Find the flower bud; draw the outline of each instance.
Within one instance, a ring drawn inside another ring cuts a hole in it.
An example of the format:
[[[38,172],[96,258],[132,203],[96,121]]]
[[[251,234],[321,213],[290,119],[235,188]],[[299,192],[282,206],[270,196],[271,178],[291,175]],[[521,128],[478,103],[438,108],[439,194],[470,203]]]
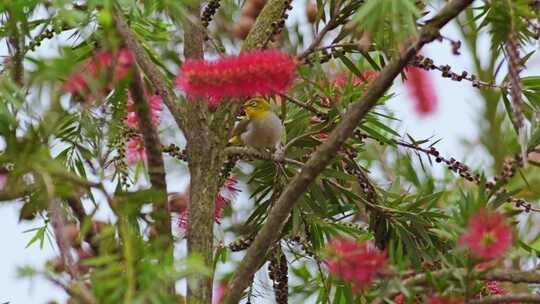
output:
[[[316,3],[312,2],[309,2],[306,7],[306,13],[307,19],[309,23],[315,23],[317,19],[318,13],[318,9]]]

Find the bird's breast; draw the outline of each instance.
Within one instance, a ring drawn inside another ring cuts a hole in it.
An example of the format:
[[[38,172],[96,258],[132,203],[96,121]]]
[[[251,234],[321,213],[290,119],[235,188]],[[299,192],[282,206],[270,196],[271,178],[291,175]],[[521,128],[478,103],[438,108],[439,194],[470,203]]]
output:
[[[261,119],[255,119],[251,120],[247,126],[246,131],[241,136],[242,140],[246,145],[251,146],[257,148],[275,148],[280,140],[282,125],[280,120],[275,113],[271,112],[265,118]]]

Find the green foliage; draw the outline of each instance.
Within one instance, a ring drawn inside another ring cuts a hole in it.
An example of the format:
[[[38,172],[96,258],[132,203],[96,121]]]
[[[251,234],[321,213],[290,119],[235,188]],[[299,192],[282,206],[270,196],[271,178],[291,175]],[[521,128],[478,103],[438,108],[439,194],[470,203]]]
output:
[[[384,1],[368,0],[356,14],[353,20],[358,27],[357,30],[367,32],[382,49],[386,47],[394,47],[405,42],[405,40],[416,34],[416,21],[421,15],[422,9],[419,5],[423,6],[425,1],[405,0],[392,0]]]
[[[480,28],[488,27],[491,35],[491,44],[492,48],[501,48],[507,40],[511,31],[514,30],[517,34],[517,38],[520,42],[522,44],[534,37],[534,33],[529,30],[527,19],[536,17],[536,13],[532,10],[530,1],[522,0],[511,1],[507,0],[503,0],[501,1],[494,1],[486,5],[481,8],[482,12],[480,16],[485,15],[485,17],[480,25]]]
[[[43,226],[30,229],[23,231],[23,233],[26,233],[35,232],[34,236],[33,236],[27,244],[25,248],[27,248],[38,241],[39,241],[39,246],[42,250],[43,248],[46,237],[52,245],[52,242],[49,230],[48,229],[48,220],[45,220],[45,222]]]

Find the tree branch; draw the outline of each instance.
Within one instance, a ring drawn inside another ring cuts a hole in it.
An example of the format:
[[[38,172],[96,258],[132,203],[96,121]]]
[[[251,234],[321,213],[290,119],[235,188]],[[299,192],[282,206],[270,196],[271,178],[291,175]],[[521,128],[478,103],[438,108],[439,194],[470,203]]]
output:
[[[165,104],[173,116],[179,128],[185,132],[185,128],[183,120],[186,116],[184,107],[177,106],[175,93],[170,86],[168,81],[151,60],[147,54],[144,48],[137,39],[127,23],[120,10],[116,10],[114,13],[113,18],[115,22],[117,31],[124,40],[126,46],[135,57],[136,60],[156,89],[158,94],[162,97]]]
[[[144,89],[144,83],[138,70],[135,66],[133,76],[134,78],[129,88],[134,104],[137,117],[139,121],[138,127],[143,136],[144,146],[146,151],[149,176],[153,188],[159,191],[159,195],[154,202],[155,207],[152,213],[152,217],[155,221],[156,228],[161,238],[159,241],[162,249],[167,251],[171,258],[174,244],[171,231],[171,220],[166,193],[165,170],[161,150],[161,144],[153,124],[147,95]]]
[[[53,180],[49,174],[41,173],[41,175],[44,184],[48,202],[48,210],[56,242],[62,259],[72,280],[77,281],[79,280],[80,273],[76,265],[71,251],[72,245],[63,228],[66,226],[66,221],[63,215],[62,208],[58,199],[55,195],[55,189]]]
[[[293,159],[284,158],[280,155],[271,153],[266,151],[261,151],[248,147],[227,147],[224,152],[229,156],[237,156],[251,158],[266,160],[278,162],[283,162],[299,166],[303,166],[303,163]]]
[[[348,137],[352,135],[354,130],[369,110],[376,104],[378,100],[392,84],[394,79],[417,53],[423,45],[435,39],[439,34],[439,30],[469,5],[474,0],[454,0],[447,4],[437,16],[427,22],[420,32],[419,39],[403,51],[397,59],[388,64],[358,102],[354,103],[343,117],[342,121],[333,131],[326,142],[320,146],[316,152],[312,155],[300,173],[293,178],[271,210],[266,222],[249,248],[234,276],[224,303],[238,303],[246,287],[250,277],[254,275],[265,256],[268,249],[277,239],[290,213],[298,199],[319,174],[334,158],[338,150]]]
[[[519,294],[515,294],[499,295],[483,297],[482,299],[473,300],[469,300],[468,303],[473,304],[482,304],[505,303],[513,302],[526,303],[540,303],[540,295],[536,294],[531,294],[521,293]]]
[[[516,283],[523,283],[536,284],[540,283],[540,272],[536,271],[518,271],[506,269],[504,270],[496,269],[486,273],[478,272],[475,274],[480,279],[491,281],[509,282]],[[429,276],[434,277],[438,277],[451,274],[462,276],[466,275],[466,269],[445,269],[443,270],[436,271],[429,273]],[[407,286],[411,286],[424,283],[428,278],[428,274],[422,273],[408,279],[404,280],[403,285]]]
[[[270,0],[264,7],[252,27],[242,47],[242,51],[247,51],[262,48],[272,35],[273,23],[280,19],[284,11],[289,4],[291,0]]]
[[[10,201],[14,200],[19,199],[32,193],[35,189],[29,186],[19,189],[12,190],[14,189],[12,189],[0,191],[0,202],[6,201]]]
[[[315,51],[318,46],[322,41],[327,33],[332,30],[336,28],[338,25],[335,18],[332,19],[328,21],[328,22],[321,30],[306,50],[305,50],[297,57],[299,61],[302,61],[306,59],[309,55]],[[336,17],[337,15],[338,14],[333,15]]]
[[[11,58],[10,59],[11,76],[13,81],[19,86],[23,86],[24,69],[23,65],[24,55],[23,51],[24,47],[24,41],[25,37],[20,30],[13,12],[11,12],[8,5],[8,12],[7,10],[8,19],[7,23],[8,27],[11,32],[8,38],[8,47],[10,51]]]
[[[473,275],[475,279],[504,282],[537,284],[540,283],[540,272],[536,271],[518,271],[506,269],[496,269],[488,272],[482,271],[475,271]],[[403,281],[402,286],[409,287],[426,283],[428,281],[428,277],[439,277],[451,275],[455,277],[462,277],[467,275],[467,270],[462,268],[458,269],[446,269],[435,271],[429,273],[422,273],[414,276]],[[372,302],[378,304],[386,303],[381,297]],[[400,290],[395,290],[395,292],[389,295],[390,298],[401,292]],[[499,302],[468,302],[471,303],[501,303],[505,301]],[[487,297],[481,300],[490,299],[492,297]]]
[[[505,270],[501,270],[497,269],[483,275],[481,277],[486,280],[495,281],[499,281],[517,283],[536,283],[536,284],[540,283],[540,272],[534,271],[521,271]]]

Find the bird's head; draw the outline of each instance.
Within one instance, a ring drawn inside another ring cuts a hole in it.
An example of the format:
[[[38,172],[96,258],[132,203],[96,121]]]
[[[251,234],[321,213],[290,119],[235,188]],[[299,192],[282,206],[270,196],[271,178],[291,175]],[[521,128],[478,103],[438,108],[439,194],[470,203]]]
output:
[[[244,110],[249,119],[264,119],[268,113],[270,113],[272,110],[270,105],[264,98],[260,97],[255,97],[248,100],[244,103]]]

